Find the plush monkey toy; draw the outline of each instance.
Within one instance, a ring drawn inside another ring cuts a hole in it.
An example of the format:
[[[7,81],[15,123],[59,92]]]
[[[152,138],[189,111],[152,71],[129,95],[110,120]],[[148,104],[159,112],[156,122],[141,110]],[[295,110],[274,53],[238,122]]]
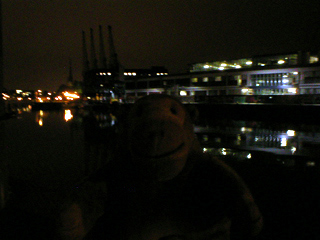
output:
[[[218,159],[203,152],[194,132],[192,114],[174,97],[162,95],[149,95],[138,100],[133,106],[130,111],[121,135],[120,148],[116,164],[121,167],[114,168],[110,174],[110,193],[117,205],[121,219],[126,219],[124,226],[125,230],[125,239],[153,240],[184,239],[196,240],[215,239],[249,239],[255,236],[262,230],[262,218],[249,190],[234,170]]]

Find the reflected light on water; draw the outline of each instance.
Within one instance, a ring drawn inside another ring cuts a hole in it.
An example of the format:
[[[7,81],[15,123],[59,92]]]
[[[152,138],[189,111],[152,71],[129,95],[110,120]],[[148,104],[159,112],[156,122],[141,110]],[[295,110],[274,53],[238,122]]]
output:
[[[40,110],[36,115],[36,122],[37,122],[39,126],[43,126],[43,120],[44,114],[43,110]]]
[[[66,109],[64,113],[64,118],[66,122],[67,122],[73,118],[73,116],[71,110],[67,109]]]

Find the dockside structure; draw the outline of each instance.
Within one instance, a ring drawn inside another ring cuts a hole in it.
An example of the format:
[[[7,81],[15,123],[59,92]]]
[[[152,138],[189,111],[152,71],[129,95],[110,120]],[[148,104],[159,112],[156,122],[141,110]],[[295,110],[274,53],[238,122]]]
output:
[[[113,100],[122,100],[125,94],[124,87],[124,79],[123,68],[118,59],[113,40],[112,30],[111,26],[108,26],[109,59],[107,62],[104,46],[104,39],[103,35],[102,26],[99,26],[99,62],[96,56],[95,44],[94,39],[93,28],[90,29],[90,62],[87,50],[86,40],[86,36],[84,31],[82,31],[83,53],[83,97],[87,100],[103,102],[109,102]]]
[[[316,100],[320,103],[320,64],[319,60],[320,52],[294,52],[284,54],[264,55],[234,60],[217,61],[191,64],[189,72],[180,74],[167,75],[163,74],[152,77],[142,77],[134,76],[126,77],[125,85],[126,89],[126,95],[128,100],[137,98],[146,95],[158,93],[164,93],[177,96],[181,98],[185,101],[211,101],[248,102],[267,101],[271,99],[297,99],[291,96],[301,96],[312,95],[311,104]],[[314,97],[318,95],[319,99]]]

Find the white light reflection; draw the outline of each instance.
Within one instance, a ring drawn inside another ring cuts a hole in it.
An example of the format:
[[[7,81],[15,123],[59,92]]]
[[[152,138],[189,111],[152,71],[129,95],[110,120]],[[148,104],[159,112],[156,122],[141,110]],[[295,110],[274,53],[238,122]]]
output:
[[[296,147],[292,146],[291,149],[292,154],[294,154],[296,151],[297,150]]]
[[[306,161],[306,166],[310,167],[314,167],[316,165],[314,161],[308,161],[307,163]]]
[[[222,155],[227,155],[226,148],[222,148],[221,151]]]

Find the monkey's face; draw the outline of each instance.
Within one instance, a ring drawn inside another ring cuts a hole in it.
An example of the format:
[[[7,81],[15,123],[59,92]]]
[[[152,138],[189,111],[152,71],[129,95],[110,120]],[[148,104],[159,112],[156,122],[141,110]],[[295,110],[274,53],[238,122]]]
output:
[[[185,165],[188,155],[194,139],[193,127],[189,117],[183,105],[174,99],[164,95],[151,95],[137,101],[131,110],[129,116],[128,139],[130,152],[135,162],[145,171],[153,175],[160,181],[171,179],[179,174]]]

